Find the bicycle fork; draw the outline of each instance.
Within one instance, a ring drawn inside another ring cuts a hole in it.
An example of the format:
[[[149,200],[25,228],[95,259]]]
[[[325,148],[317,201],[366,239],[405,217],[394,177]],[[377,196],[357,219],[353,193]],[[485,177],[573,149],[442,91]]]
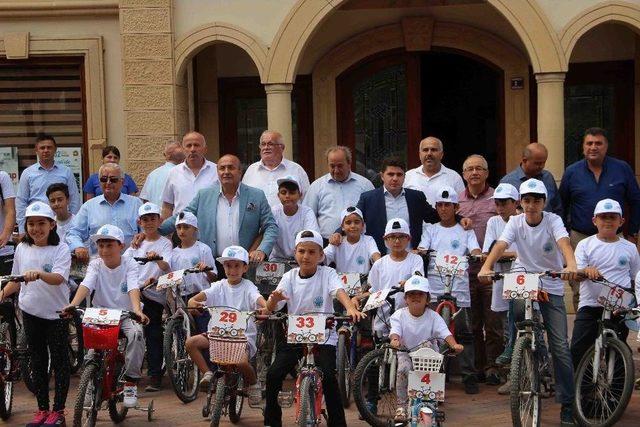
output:
[[[385,378],[387,374],[386,369],[386,365],[389,365],[389,380],[388,382],[390,391],[395,389],[396,374],[397,366],[397,359],[392,349],[387,348],[384,353],[381,366],[383,368],[378,370],[379,374],[378,383],[380,387],[384,387],[384,384],[386,384]]]
[[[592,380],[594,384],[598,382],[598,373],[600,369],[601,354],[606,345],[608,337],[615,337],[616,335],[614,331],[603,326],[600,334],[596,340],[594,352],[593,371]],[[615,364],[615,352],[609,352],[607,359],[607,375],[606,377],[608,386],[612,383],[613,379]],[[610,320],[611,314],[607,309],[603,315],[603,320]]]

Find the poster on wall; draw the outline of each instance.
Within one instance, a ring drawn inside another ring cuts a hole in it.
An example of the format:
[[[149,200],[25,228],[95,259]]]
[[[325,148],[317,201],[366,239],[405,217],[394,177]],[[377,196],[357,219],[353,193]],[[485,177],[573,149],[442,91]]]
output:
[[[78,187],[82,194],[82,164],[81,147],[58,147],[56,152],[55,159],[56,163],[64,165],[70,168],[76,180]]]
[[[19,180],[18,150],[17,147],[0,147],[0,170],[7,172],[11,179],[15,189],[17,191]]]

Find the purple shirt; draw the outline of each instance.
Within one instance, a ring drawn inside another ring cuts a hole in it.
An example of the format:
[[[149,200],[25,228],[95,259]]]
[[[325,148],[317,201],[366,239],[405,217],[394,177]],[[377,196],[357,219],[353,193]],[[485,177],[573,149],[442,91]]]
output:
[[[480,247],[483,247],[484,239],[488,220],[493,216],[497,215],[494,199],[490,198],[494,195],[494,190],[491,186],[486,185],[484,190],[475,198],[468,192],[468,188],[459,193],[459,209],[458,214],[466,218],[470,218],[473,223],[473,228]]]

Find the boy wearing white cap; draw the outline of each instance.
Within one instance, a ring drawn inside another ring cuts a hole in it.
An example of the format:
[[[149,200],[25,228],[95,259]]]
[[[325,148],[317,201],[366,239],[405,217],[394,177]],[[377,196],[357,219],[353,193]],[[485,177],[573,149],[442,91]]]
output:
[[[138,224],[146,238],[136,250],[132,246],[126,250],[124,255],[132,258],[137,257],[147,257],[152,258],[158,256],[162,257],[162,260],[148,262],[139,266],[139,284],[142,289],[160,276],[170,271],[169,263],[172,251],[172,244],[170,240],[160,235],[158,231],[160,224],[160,207],[147,201],[138,210]],[[147,351],[147,366],[149,382],[145,390],[152,393],[161,389],[163,353],[163,340],[162,317],[166,300],[165,291],[159,291],[154,288],[148,288],[142,292],[143,311],[149,319],[149,323],[144,327],[144,331]]]
[[[489,281],[488,276],[494,275],[493,266],[511,244],[517,244],[518,254],[513,266],[529,272],[563,271],[563,279],[575,280],[577,268],[573,250],[570,244],[568,234],[560,217],[552,212],[543,212],[547,196],[547,190],[542,182],[532,178],[522,183],[520,187],[520,203],[525,213],[511,217],[502,234],[488,256],[478,276],[481,281]],[[541,283],[548,296],[548,301],[537,301],[543,318],[553,362],[557,394],[555,399],[561,403],[561,424],[566,425],[573,425],[573,400],[575,395],[574,372],[568,341],[566,310],[563,297],[564,293],[564,284],[562,278],[541,277]]]
[[[189,299],[188,306],[194,308],[218,306],[228,307],[241,311],[251,311],[266,308],[266,301],[260,294],[256,286],[250,281],[242,277],[248,271],[249,257],[248,252],[240,246],[229,246],[223,250],[222,255],[216,259],[224,266],[226,278],[211,284],[211,286]],[[200,388],[206,388],[214,376],[202,354],[202,350],[209,349],[209,341],[206,332],[189,338],[186,343],[186,348],[191,358],[203,374],[200,384]],[[246,360],[238,365],[238,369],[243,375],[245,385],[256,385],[256,375],[248,360],[256,354],[256,327],[254,322],[249,320],[245,334],[248,341],[249,351]],[[211,330],[211,325],[206,329]]]
[[[299,183],[296,177],[289,175],[284,177],[277,179],[278,191],[277,195],[280,203],[272,207],[272,213],[279,229],[278,238],[269,257],[270,261],[277,261],[292,260],[294,257],[294,247],[295,237],[298,232],[302,230],[314,230],[319,231],[319,226],[313,210],[309,207],[305,205],[298,205],[302,196]]]
[[[578,268],[583,269],[587,277],[581,281],[579,305],[576,315],[572,337],[571,346],[574,368],[578,366],[582,357],[595,342],[598,335],[598,323],[602,317],[603,307],[597,301],[598,297],[603,289],[604,285],[591,280],[603,278],[633,293],[632,279],[636,281],[636,300],[640,295],[640,288],[638,284],[640,265],[640,257],[635,245],[617,234],[624,221],[620,204],[612,199],[604,199],[597,203],[594,212],[593,223],[598,228],[598,233],[579,242],[576,247],[575,254]],[[624,323],[620,323],[620,328],[616,331],[620,339],[625,342],[629,332]]]
[[[281,310],[286,304],[289,315],[302,314],[311,312],[334,313],[333,300],[338,299],[355,322],[365,316],[354,307],[345,291],[335,270],[329,267],[319,265],[323,258],[323,239],[319,232],[312,230],[302,230],[295,238],[295,257],[299,267],[291,270],[284,275],[275,291],[271,294],[267,302],[268,311]],[[266,405],[264,411],[264,425],[278,427],[282,425],[282,412],[278,402],[278,394],[282,388],[282,383],[287,374],[295,367],[303,352],[303,346],[284,343],[279,343],[275,359],[269,368],[266,381]],[[323,374],[322,384],[328,415],[328,425],[336,427],[346,426],[344,411],[338,390],[337,380],[335,375],[337,334],[335,330],[328,330],[328,338],[326,343],[318,345],[318,353],[315,360]]]
[[[64,309],[65,311],[80,304],[89,294],[93,293],[92,306],[100,308],[107,308],[133,311],[141,320],[144,325],[150,321],[142,311],[139,284],[138,264],[130,257],[121,255],[124,248],[124,235],[121,229],[113,225],[107,224],[99,228],[96,233],[89,238],[97,247],[99,257],[90,261],[85,278],[78,288],[77,292],[70,304]],[[137,404],[137,383],[141,377],[141,368],[144,356],[143,326],[129,318],[124,318],[121,323],[120,330],[127,338],[127,346],[125,352],[124,376],[125,380],[124,395],[124,406],[134,408]]]
[[[476,255],[482,253],[473,230],[465,230],[456,220],[455,216],[459,206],[458,195],[452,187],[442,186],[436,195],[436,210],[440,218],[440,223],[423,225],[423,231],[419,248],[432,250],[453,255],[463,256],[471,254]],[[452,294],[455,298],[459,310],[455,320],[455,328],[457,339],[464,344],[464,351],[460,358],[460,367],[466,394],[475,394],[479,392],[475,368],[475,353],[474,338],[471,326],[472,322],[471,301],[467,266],[463,264],[464,275],[453,277]],[[432,296],[435,300],[444,293],[444,284],[442,278],[435,265],[435,257],[431,257],[428,268],[428,277]]]
[[[341,212],[341,225],[342,231],[346,238],[339,246],[330,244],[324,249],[326,266],[334,262],[336,271],[344,273],[356,273],[365,274],[369,273],[371,264],[376,262],[381,256],[373,237],[364,234],[365,229],[365,225],[362,212],[357,207],[351,206]]]
[[[463,352],[463,346],[457,343],[444,321],[438,314],[429,308],[430,296],[430,288],[428,279],[419,275],[414,275],[405,282],[404,289],[404,298],[407,306],[395,312],[391,317],[390,345],[396,348],[404,347],[410,350],[422,345],[438,350],[438,340],[444,341],[457,353]],[[408,352],[398,352],[398,367],[396,377],[397,408],[396,413],[396,420],[401,421],[406,419],[407,390],[408,374],[412,367]]]

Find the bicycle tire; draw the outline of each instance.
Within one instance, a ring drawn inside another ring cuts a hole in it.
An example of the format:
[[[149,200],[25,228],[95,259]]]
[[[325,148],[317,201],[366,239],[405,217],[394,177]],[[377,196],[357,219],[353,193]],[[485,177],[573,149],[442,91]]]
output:
[[[166,325],[163,346],[165,365],[172,387],[177,397],[184,403],[190,403],[196,399],[198,391],[200,372],[188,356],[185,348],[186,336],[182,331],[182,318],[175,318],[168,321]],[[176,360],[186,360],[182,365],[178,366]]]
[[[11,372],[13,368],[13,361],[9,352],[3,352],[0,356],[2,371],[2,375],[0,375],[0,419],[6,421],[11,416],[13,399],[13,382],[4,380]],[[9,330],[9,325],[3,322],[0,326],[0,335],[5,343],[6,348],[12,349],[14,344]]]
[[[124,393],[116,393],[118,386],[118,380],[121,376],[122,372],[124,368],[123,361],[116,361],[113,378],[114,380],[113,385],[112,396],[108,402],[108,412],[111,419],[115,424],[121,423],[125,419],[128,412],[128,408],[124,406]]]
[[[351,390],[350,381],[351,370],[348,351],[347,342],[348,334],[342,333],[338,335],[337,350],[337,360],[336,364],[338,385],[340,395],[343,407],[347,409],[350,405]]]
[[[364,355],[355,369],[353,383],[353,397],[359,412],[364,420],[370,425],[376,427],[388,427],[393,421],[395,417],[396,403],[396,396],[394,390],[385,389],[385,385],[377,385],[379,394],[377,401],[378,410],[377,414],[372,413],[367,405],[367,400],[368,380],[369,374],[377,381],[380,364],[384,357],[386,350],[385,348],[377,348]],[[375,368],[375,372],[368,372]],[[381,413],[381,409],[387,410]]]
[[[84,360],[84,356],[85,352],[83,343],[82,326],[82,320],[79,314],[77,312],[71,320],[69,324],[69,342],[68,347],[69,351],[70,371],[72,375],[78,372],[82,365]]]
[[[231,424],[239,423],[243,407],[244,399],[244,395],[242,394],[244,386],[244,382],[243,378],[241,374],[236,374],[236,382],[235,391],[230,391],[229,396],[228,413]]]
[[[604,390],[597,387],[605,387],[607,380],[600,380],[600,375],[607,375],[606,367],[608,358],[606,348],[602,348],[600,366],[605,370],[599,369],[599,378],[596,382],[596,387],[593,386],[593,363],[595,352],[595,344],[583,355],[576,372],[576,392],[574,404],[575,409],[574,415],[579,424],[585,426],[591,426],[608,427],[614,425],[622,416],[628,404],[633,393],[635,368],[631,351],[625,343],[616,338],[607,338],[607,347],[619,356],[615,358],[615,368],[614,376],[619,370],[618,366],[622,366],[623,371],[621,379],[622,385],[618,392],[618,403],[608,417],[602,419],[602,413],[597,419],[593,417],[600,414],[592,413],[588,414],[589,411],[594,411],[599,406],[601,411],[609,407],[610,399],[607,405],[596,405],[586,406],[594,401],[585,395],[600,395],[604,393],[613,394],[611,390],[612,385],[608,386],[609,390]],[[619,361],[623,365],[618,365]],[[618,377],[616,374],[614,381]]]
[[[95,378],[98,371],[98,366],[93,363],[89,363],[84,369],[81,376],[74,406],[73,427],[95,427],[97,416],[101,403],[101,387],[96,387],[94,383],[94,391],[91,410],[85,412],[84,404],[88,386]],[[85,422],[83,422],[83,415],[88,412],[88,415]]]
[[[524,335],[517,339],[514,347],[511,365],[510,379],[511,383],[510,404],[511,409],[512,423],[514,427],[539,427],[541,414],[540,375],[536,358],[531,349],[531,344],[532,336]],[[528,392],[530,399],[524,400],[522,392]]]
[[[223,375],[218,378],[216,382],[215,395],[212,406],[211,413],[211,420],[210,427],[217,427],[219,426],[225,400],[226,389],[225,376]]]
[[[299,427],[306,427],[316,425],[317,417],[315,413],[315,388],[313,385],[313,376],[306,376],[302,379],[299,391],[300,395],[300,402],[299,413],[297,423]]]

